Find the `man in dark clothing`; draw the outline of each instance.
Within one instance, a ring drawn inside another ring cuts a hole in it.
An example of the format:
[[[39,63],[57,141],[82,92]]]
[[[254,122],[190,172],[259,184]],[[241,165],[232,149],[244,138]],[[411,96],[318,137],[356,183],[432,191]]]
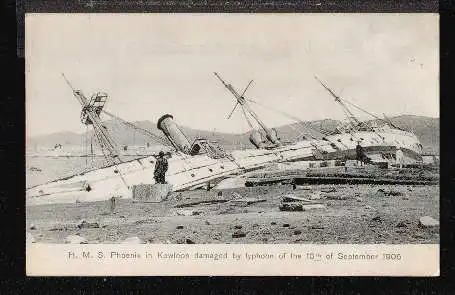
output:
[[[159,151],[159,156],[155,165],[154,177],[156,182],[157,183],[164,184],[166,183],[165,178],[165,173],[167,172],[168,168],[168,162],[166,158],[163,156],[165,155],[163,151]]]
[[[361,147],[360,142],[358,142],[356,148],[356,159],[358,164],[360,163],[361,166],[363,166],[363,162],[365,158],[364,151],[363,153],[363,148]]]

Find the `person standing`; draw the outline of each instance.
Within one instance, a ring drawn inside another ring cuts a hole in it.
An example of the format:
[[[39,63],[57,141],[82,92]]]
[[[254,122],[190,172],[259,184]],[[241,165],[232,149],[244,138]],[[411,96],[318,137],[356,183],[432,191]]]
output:
[[[155,165],[154,178],[156,182],[157,183],[164,184],[166,183],[165,179],[165,175],[168,169],[168,162],[163,151],[160,151],[159,154],[158,158]]]
[[[356,148],[356,157],[357,163],[358,165],[363,166],[364,154],[363,149],[360,144],[360,141],[358,141]]]

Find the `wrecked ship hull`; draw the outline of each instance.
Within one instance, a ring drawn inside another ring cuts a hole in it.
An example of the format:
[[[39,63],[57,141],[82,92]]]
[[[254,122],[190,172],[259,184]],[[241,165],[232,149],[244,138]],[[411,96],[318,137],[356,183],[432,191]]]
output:
[[[387,130],[374,132],[358,132],[351,134],[340,134],[332,135],[320,140],[303,140],[296,143],[272,149],[253,149],[232,151],[228,157],[214,159],[205,154],[192,156],[179,152],[173,154],[169,160],[169,169],[166,174],[166,181],[172,185],[173,191],[188,189],[219,180],[237,174],[261,168],[276,162],[292,162],[312,160],[340,160],[355,159],[355,149],[358,139],[362,144],[365,152],[374,162],[389,161],[394,161],[393,156],[398,147],[404,151],[404,162],[408,164],[416,163],[422,160],[420,143],[414,134],[402,131]],[[27,204],[32,205],[52,203],[62,203],[89,202],[107,200],[113,196],[120,196],[124,198],[132,198],[131,187],[138,184],[151,184],[155,183],[153,175],[156,157],[150,156],[104,168],[90,171],[30,188],[26,192]]]

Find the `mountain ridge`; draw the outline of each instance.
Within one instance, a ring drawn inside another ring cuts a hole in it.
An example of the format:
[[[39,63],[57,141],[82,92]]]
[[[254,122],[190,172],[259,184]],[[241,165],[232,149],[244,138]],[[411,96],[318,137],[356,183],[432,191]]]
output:
[[[435,118],[415,115],[398,115],[390,118],[391,122],[399,127],[414,132],[421,142],[424,148],[424,153],[439,154],[439,118]],[[293,123],[275,127],[279,136],[283,142],[292,142],[302,137],[303,133],[317,134],[334,131],[340,121],[326,118],[326,119],[307,121],[300,123]],[[206,138],[210,140],[216,141],[227,150],[247,148],[252,147],[249,141],[249,132],[243,133],[226,133],[195,129],[188,127],[178,125],[191,143],[197,138]],[[64,131],[50,134],[31,137],[26,137],[26,141],[27,147],[53,147],[57,144],[76,146],[84,146],[93,135],[93,131],[82,133]],[[104,121],[104,125],[110,130],[116,142],[123,146],[154,144],[159,142],[153,141],[143,131],[126,126],[112,120]],[[164,138],[162,132],[157,128],[156,123],[146,120],[133,122],[135,125],[159,137]]]

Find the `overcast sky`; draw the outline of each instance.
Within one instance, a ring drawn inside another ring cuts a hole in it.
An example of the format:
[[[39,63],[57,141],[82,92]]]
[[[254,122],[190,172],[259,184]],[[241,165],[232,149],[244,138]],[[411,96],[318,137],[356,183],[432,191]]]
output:
[[[62,71],[74,85],[88,96],[97,91],[107,92],[110,98],[105,108],[129,121],[148,120],[155,122],[163,114],[172,113],[178,123],[193,128],[237,133],[247,131],[249,127],[238,110],[229,121],[225,119],[235,103],[233,97],[213,75],[214,70],[240,91],[253,79],[246,96],[305,120],[329,118],[340,119],[344,117],[341,109],[313,77],[315,73],[337,93],[375,114],[391,116],[405,114],[439,117],[439,17],[434,14],[171,14],[31,14],[26,16],[26,101],[27,137],[62,131],[84,132],[85,128],[79,120],[80,106],[61,76]],[[252,105],[266,124],[272,127],[293,122],[288,118],[258,106]]]

